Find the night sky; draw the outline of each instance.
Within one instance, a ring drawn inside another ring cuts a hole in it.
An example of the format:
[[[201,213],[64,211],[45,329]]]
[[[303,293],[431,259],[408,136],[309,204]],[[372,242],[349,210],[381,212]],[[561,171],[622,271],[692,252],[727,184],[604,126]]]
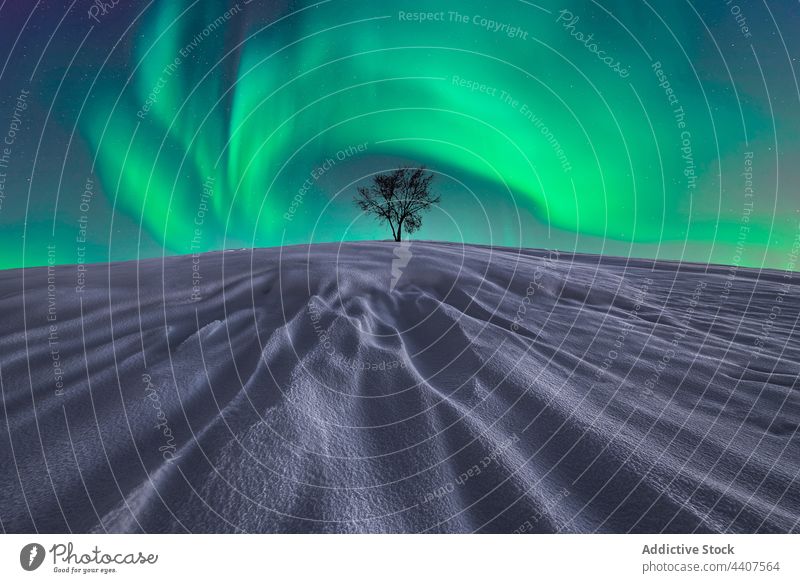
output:
[[[796,1],[644,1],[560,2],[509,0],[474,2],[332,0],[323,2],[249,1],[4,1],[0,12],[0,268],[124,260],[232,248],[346,240],[387,239],[391,233],[353,206],[353,194],[371,175],[404,164],[425,164],[433,173],[443,203],[426,216],[416,238],[785,269],[795,269],[800,233],[800,94],[796,72],[800,7]]]

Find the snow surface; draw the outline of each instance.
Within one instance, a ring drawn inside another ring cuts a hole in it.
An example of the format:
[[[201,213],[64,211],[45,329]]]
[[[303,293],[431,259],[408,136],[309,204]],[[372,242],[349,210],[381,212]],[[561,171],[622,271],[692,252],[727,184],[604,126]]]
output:
[[[800,395],[796,384],[800,362],[798,276],[775,272],[436,243],[370,242],[246,250],[87,267],[85,289],[78,290],[78,267],[40,268],[0,272],[0,374],[3,410],[0,420],[0,520],[4,531],[246,532],[798,532],[800,515]]]

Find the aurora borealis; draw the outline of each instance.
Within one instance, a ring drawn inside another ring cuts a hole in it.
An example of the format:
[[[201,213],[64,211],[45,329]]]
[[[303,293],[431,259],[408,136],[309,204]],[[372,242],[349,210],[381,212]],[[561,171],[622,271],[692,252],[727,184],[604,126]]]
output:
[[[385,239],[390,235],[368,217],[359,216],[351,203],[356,186],[373,174],[404,163],[424,164],[434,172],[443,203],[426,217],[418,238],[787,269],[794,268],[800,231],[798,87],[796,73],[798,6],[788,2],[502,2],[222,1],[76,2],[6,3],[0,6],[2,103],[0,111],[0,269],[55,263],[103,262],[231,248],[345,240]]]

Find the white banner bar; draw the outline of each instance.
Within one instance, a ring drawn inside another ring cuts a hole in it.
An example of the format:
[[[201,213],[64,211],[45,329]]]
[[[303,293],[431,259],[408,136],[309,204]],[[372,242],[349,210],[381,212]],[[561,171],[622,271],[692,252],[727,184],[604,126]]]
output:
[[[250,580],[255,576],[267,581],[399,582],[418,581],[579,581],[800,581],[800,537],[791,535],[407,535],[0,535],[0,581],[97,580],[120,582],[161,581],[231,581]]]

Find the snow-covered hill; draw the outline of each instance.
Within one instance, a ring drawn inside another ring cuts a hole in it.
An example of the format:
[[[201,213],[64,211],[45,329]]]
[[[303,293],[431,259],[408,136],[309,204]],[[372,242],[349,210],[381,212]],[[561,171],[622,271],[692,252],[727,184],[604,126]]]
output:
[[[448,244],[372,242],[246,250],[78,268],[67,266],[0,272],[0,374],[3,410],[0,420],[0,518],[4,531],[247,532],[584,532],[797,531],[800,514],[800,392],[797,387],[800,354],[798,278],[781,273]]]

